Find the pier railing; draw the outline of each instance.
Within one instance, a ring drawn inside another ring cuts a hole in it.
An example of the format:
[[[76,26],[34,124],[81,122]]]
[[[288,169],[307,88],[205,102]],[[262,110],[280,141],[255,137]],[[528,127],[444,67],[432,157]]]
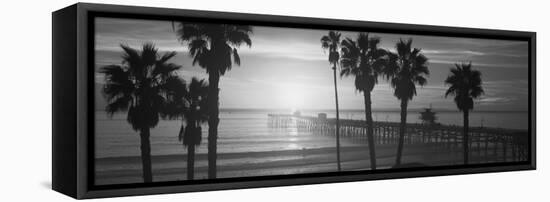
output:
[[[469,148],[470,154],[480,161],[489,162],[523,161],[528,159],[528,132],[524,130],[504,129],[499,128],[477,127],[471,127],[468,132],[469,136]],[[405,135],[404,139],[406,144],[425,144],[431,147],[444,148],[459,152],[462,150],[463,130],[462,126],[455,126],[435,124],[430,125],[407,123]],[[306,131],[318,135],[327,135],[331,136],[335,135],[336,125],[336,119],[322,118],[310,116],[299,116],[284,114],[268,114],[268,126],[274,128],[294,128],[299,131]],[[397,144],[399,137],[400,122],[373,122],[373,130],[374,141],[376,145],[391,144]],[[367,141],[367,123],[363,120],[340,119],[340,137],[352,139],[354,141]]]

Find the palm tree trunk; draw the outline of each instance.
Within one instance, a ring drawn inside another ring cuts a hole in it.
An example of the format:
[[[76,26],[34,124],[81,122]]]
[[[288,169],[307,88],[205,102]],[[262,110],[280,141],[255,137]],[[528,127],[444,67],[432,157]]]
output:
[[[142,128],[140,132],[141,144],[141,157],[142,161],[143,177],[145,183],[149,183],[152,182],[152,167],[151,163],[150,144],[150,133],[149,128]]]
[[[365,91],[364,94],[365,109],[365,113],[367,125],[368,135],[367,133],[369,152],[371,170],[375,170],[376,168],[376,162],[375,147],[373,133],[373,124],[372,115],[371,104],[372,106],[371,98],[371,94],[369,90],[369,92]]]
[[[340,150],[340,146],[339,123],[339,106],[338,102],[337,83],[336,69],[336,65],[335,63],[333,67],[334,79],[335,96],[336,112],[336,140],[337,158],[337,167],[338,171],[341,171],[341,167]]]
[[[401,101],[401,113],[400,132],[399,137],[397,154],[396,159],[395,167],[399,167],[401,164],[401,160],[403,151],[404,137],[406,129],[406,122],[407,110],[408,100],[404,99],[402,100]]]
[[[195,146],[192,142],[192,144],[188,145],[187,151],[188,149],[187,158],[187,179],[189,180],[193,180],[194,178],[194,170],[195,152]]]
[[[466,165],[468,164],[469,152],[469,137],[468,133],[469,125],[469,110],[467,109],[463,111],[463,137],[464,163]]]
[[[217,141],[218,135],[219,113],[219,82],[220,76],[218,71],[214,70],[209,72],[208,101],[208,111],[209,115],[208,124],[209,127],[208,132],[208,179],[215,179],[216,177],[217,167],[216,163],[217,155]]]

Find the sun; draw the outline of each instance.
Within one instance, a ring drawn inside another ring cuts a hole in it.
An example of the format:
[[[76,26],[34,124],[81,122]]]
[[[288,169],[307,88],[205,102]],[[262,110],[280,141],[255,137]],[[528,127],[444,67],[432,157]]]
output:
[[[293,84],[289,84],[281,87],[279,94],[279,95],[281,102],[281,106],[283,107],[291,110],[291,112],[294,112],[298,110],[304,106],[304,92],[301,86]]]

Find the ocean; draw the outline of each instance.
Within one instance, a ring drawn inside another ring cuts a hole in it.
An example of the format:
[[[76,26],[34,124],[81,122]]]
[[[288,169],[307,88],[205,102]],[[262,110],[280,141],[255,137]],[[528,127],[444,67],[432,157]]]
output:
[[[218,141],[218,153],[235,153],[303,149],[315,148],[334,147],[333,137],[325,136],[320,136],[290,128],[284,129],[268,127],[267,113],[280,113],[279,111],[257,110],[222,110],[220,114],[220,123],[218,129],[219,136]],[[116,114],[110,119],[105,112],[96,111],[95,158],[126,156],[140,156],[139,145],[139,132],[133,130],[126,120],[126,114]],[[181,120],[161,120],[157,126],[151,130],[151,141],[152,155],[163,155],[180,154],[187,152],[178,140],[178,133],[182,124]],[[470,117],[470,127],[480,126],[528,130],[528,112],[471,112]],[[439,112],[437,122],[447,125],[462,125],[462,113],[456,112]],[[400,118],[399,112],[373,112],[373,120],[380,121],[398,122]],[[340,114],[341,119],[364,119],[364,113],[357,111],[345,111]],[[203,133],[202,143],[197,149],[196,153],[207,153],[207,135],[208,127],[206,123],[202,127]],[[419,112],[408,112],[407,123],[419,123]],[[359,144],[344,139],[341,146],[351,146]],[[307,116],[316,116],[318,112],[314,111],[306,111],[301,114]],[[334,113],[328,113],[329,118],[334,117]]]
[[[320,172],[336,172],[335,137],[290,128],[279,128],[269,127],[267,114],[272,113],[285,113],[281,111],[257,110],[221,110],[218,131],[218,178],[273,175]],[[126,114],[116,114],[109,118],[105,112],[97,111],[95,131],[95,160],[96,184],[117,184],[142,182],[141,176],[140,143],[139,132],[133,130],[126,120]],[[153,158],[153,175],[155,181],[164,181],[185,180],[185,167],[187,150],[178,139],[178,133],[182,124],[182,120],[161,120],[155,128],[151,129],[151,154]],[[462,162],[459,150],[438,151],[427,145],[418,144],[405,146],[404,161],[428,163],[432,165],[453,165]],[[484,127],[496,127],[514,129],[527,129],[527,113],[517,112],[491,112],[477,113],[471,113],[470,121],[472,126],[480,126],[482,119]],[[353,170],[370,168],[366,141],[341,138],[342,170]],[[202,142],[196,149],[196,179],[207,179],[207,135],[208,127],[206,123],[202,127]],[[394,163],[396,148],[395,144],[376,146],[378,168],[389,168]],[[444,112],[438,114],[438,122],[448,125],[460,125],[462,121],[462,113]],[[373,112],[373,120],[398,122],[400,112]],[[364,119],[364,114],[359,111],[342,111],[341,119]],[[418,123],[418,112],[409,112],[408,123]],[[302,116],[316,116],[320,111],[303,111]],[[336,114],[328,112],[328,117],[333,118]]]

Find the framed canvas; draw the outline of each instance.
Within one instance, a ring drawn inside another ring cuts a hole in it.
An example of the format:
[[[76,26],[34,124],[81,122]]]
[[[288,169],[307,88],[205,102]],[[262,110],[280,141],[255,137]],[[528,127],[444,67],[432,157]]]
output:
[[[250,14],[78,3],[53,13],[53,189],[76,198],[87,198],[199,191],[414,177],[526,170],[535,170],[535,113],[536,34],[532,32],[493,30]]]

